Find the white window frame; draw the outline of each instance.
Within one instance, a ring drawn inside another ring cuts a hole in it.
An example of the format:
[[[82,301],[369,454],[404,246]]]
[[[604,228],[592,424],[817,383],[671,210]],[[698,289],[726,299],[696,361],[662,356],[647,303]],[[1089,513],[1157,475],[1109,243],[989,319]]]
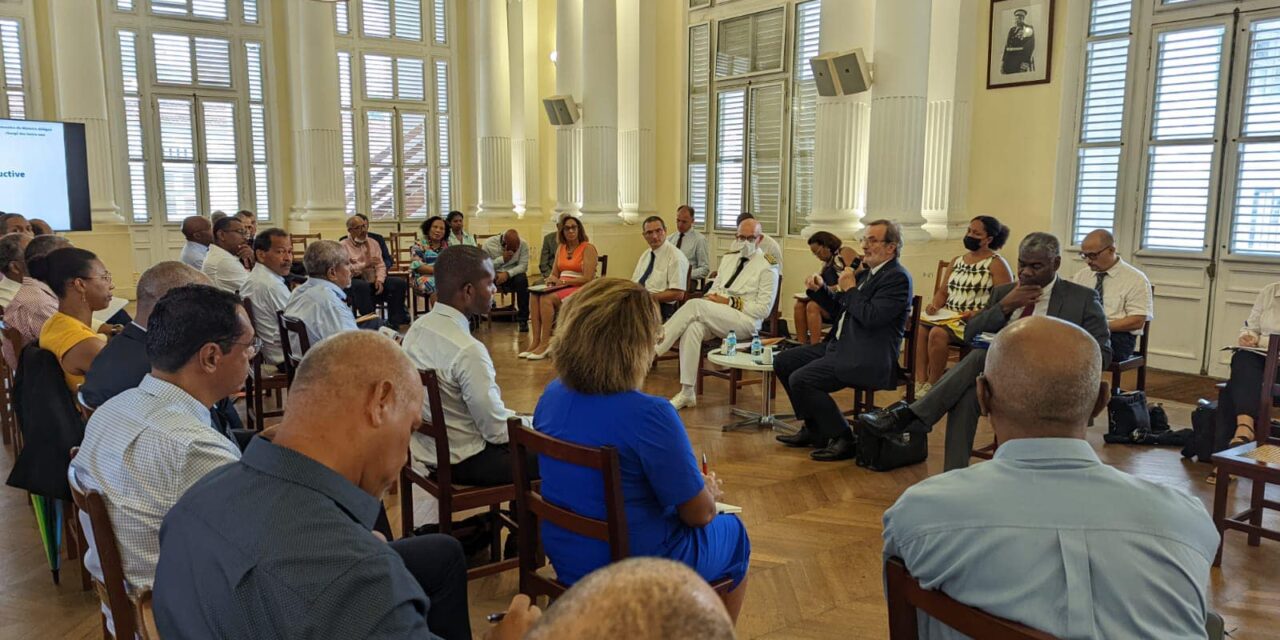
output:
[[[199,101],[225,101],[235,103],[237,187],[239,204],[256,212],[263,223],[280,219],[283,207],[276,170],[278,163],[278,128],[271,74],[273,44],[267,6],[259,0],[257,23],[244,23],[241,0],[227,0],[227,20],[158,15],[151,11],[149,0],[133,0],[132,10],[120,10],[117,0],[102,0],[104,16],[102,38],[107,69],[110,127],[118,170],[113,173],[121,215],[132,225],[179,225],[182,221],[167,219],[157,99],[168,97],[195,98]],[[152,37],[155,33],[229,40],[232,88],[190,87],[157,83]],[[118,33],[124,29],[136,33],[136,54],[145,166],[147,208],[145,221],[134,210],[130,178],[121,58]],[[265,208],[258,202],[259,190],[252,145],[251,108],[246,43],[259,42],[265,133],[268,201]],[[212,211],[208,206],[207,174],[199,168],[203,164],[199,145],[196,141],[197,168],[197,215],[209,215]],[[201,120],[193,121],[193,136],[200,137]]]
[[[775,82],[780,83],[783,91],[782,100],[781,172],[778,198],[779,210],[776,228],[766,229],[772,235],[793,235],[792,228],[801,229],[805,220],[794,220],[791,161],[794,145],[792,138],[794,127],[792,105],[797,65],[808,63],[795,60],[796,6],[808,0],[780,0],[753,3],[720,0],[684,11],[686,19],[682,52],[685,73],[683,92],[688,105],[691,41],[691,30],[704,24],[709,31],[708,92],[707,190],[704,211],[697,211],[700,220],[695,225],[710,233],[728,234],[735,230],[717,225],[715,213],[718,209],[716,176],[717,170],[718,95],[725,90],[740,87],[753,87]],[[782,66],[779,70],[758,71],[717,78],[715,74],[715,59],[721,22],[780,8],[784,10]],[[689,109],[684,108],[681,113],[684,134],[681,139],[682,165],[680,187],[683,199],[690,200],[688,173],[690,140]],[[743,202],[751,202],[749,167],[744,182]]]
[[[456,168],[458,162],[456,146],[453,142],[456,130],[452,117],[456,102],[456,63],[452,48],[453,25],[448,18],[454,11],[453,0],[444,0],[446,44],[436,44],[436,13],[441,4],[439,0],[421,0],[422,21],[421,40],[363,36],[363,0],[352,0],[334,6],[345,6],[348,28],[345,33],[339,31],[335,20],[335,39],[338,52],[350,56],[351,108],[353,119],[354,165],[344,165],[344,171],[354,167],[354,201],[349,200],[344,189],[344,207],[348,213],[364,213],[376,222],[420,221],[433,215],[444,215],[443,207],[455,204],[458,200]],[[370,111],[423,114],[427,123],[427,207],[424,215],[409,217],[405,212],[404,163],[399,114],[393,120],[393,143],[395,159],[395,217],[372,218],[372,206],[367,117]],[[421,60],[423,64],[423,100],[367,98],[364,80],[364,57],[371,54],[394,58],[405,57]],[[448,76],[445,80],[450,109],[443,113],[437,111],[437,61],[446,63]],[[438,126],[449,126],[447,148],[442,149]],[[442,161],[442,151],[449,158],[447,166]]]
[[[39,83],[40,75],[40,66],[37,53],[34,9],[33,0],[18,0],[20,1],[0,4],[0,19],[16,20],[19,25],[19,32],[23,81],[22,87],[24,98],[24,120],[38,120],[44,117]],[[8,93],[0,83],[0,117],[8,118]]]

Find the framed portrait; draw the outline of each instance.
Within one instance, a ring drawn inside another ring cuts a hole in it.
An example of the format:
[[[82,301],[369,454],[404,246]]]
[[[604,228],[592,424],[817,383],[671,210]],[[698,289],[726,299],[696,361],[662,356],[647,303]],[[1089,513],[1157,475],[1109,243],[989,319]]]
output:
[[[989,46],[987,84],[988,89],[1050,83],[1052,41],[1055,0],[992,0],[990,8]]]

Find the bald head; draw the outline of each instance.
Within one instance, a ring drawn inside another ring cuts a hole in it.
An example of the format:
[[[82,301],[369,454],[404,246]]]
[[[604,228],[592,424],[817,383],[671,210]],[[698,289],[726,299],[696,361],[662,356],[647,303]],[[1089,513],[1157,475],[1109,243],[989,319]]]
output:
[[[983,377],[979,381],[978,398],[990,418],[1000,440],[1031,437],[1084,437],[1084,430],[1090,417],[1096,415],[1109,398],[1109,386],[1101,381],[1101,353],[1097,342],[1091,335],[1077,325],[1053,317],[1035,316],[1015,321],[1000,332],[988,350]]]
[[[732,640],[735,636],[732,622],[719,597],[699,575],[683,564],[660,558],[642,557],[610,564],[590,574],[578,582],[554,603],[526,635],[525,640],[573,640],[593,638],[623,638],[631,640]]]
[[[396,479],[404,462],[410,434],[420,419],[424,390],[413,364],[396,343],[376,332],[353,330],[332,335],[313,346],[300,363],[286,403],[284,418],[275,437],[275,443],[303,454],[339,473],[371,495],[380,496]]]
[[[181,231],[187,241],[196,242],[200,244],[207,245],[212,241],[212,225],[210,221],[200,216],[191,216],[184,219],[181,227]]]
[[[1081,253],[1090,269],[1096,272],[1109,270],[1120,259],[1115,249],[1115,241],[1111,232],[1105,229],[1095,229],[1085,236],[1081,244]]]
[[[519,233],[514,229],[509,229],[503,233],[502,241],[504,248],[513,251],[518,250],[520,241]]]
[[[137,286],[137,308],[133,321],[145,328],[156,303],[170,290],[191,284],[212,285],[208,277],[186,264],[176,261],[164,261],[152,266],[140,276]]]
[[[760,223],[753,218],[743,219],[739,224],[737,233],[740,238],[754,238],[754,242],[758,244],[762,238],[762,229]]]

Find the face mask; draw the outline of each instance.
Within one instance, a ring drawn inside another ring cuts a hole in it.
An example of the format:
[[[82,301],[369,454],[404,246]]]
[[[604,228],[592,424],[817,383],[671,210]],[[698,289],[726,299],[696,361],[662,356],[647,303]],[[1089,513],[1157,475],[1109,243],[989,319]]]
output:
[[[753,243],[741,242],[738,249],[741,258],[751,258],[754,254],[757,248],[757,246]]]
[[[978,251],[981,247],[981,241],[977,238],[966,236],[963,239],[963,243],[965,248],[970,251]]]

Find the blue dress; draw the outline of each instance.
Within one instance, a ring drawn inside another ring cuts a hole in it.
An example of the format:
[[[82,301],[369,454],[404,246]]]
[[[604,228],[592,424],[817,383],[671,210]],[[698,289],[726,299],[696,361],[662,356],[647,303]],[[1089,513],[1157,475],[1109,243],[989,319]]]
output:
[[[706,527],[692,528],[680,521],[676,507],[696,496],[705,485],[683,424],[668,400],[634,391],[605,395],[587,395],[569,389],[557,379],[546,388],[533,415],[537,431],[572,443],[595,447],[610,445],[617,447],[631,556],[657,556],[683,562],[709,581],[731,576],[735,586],[745,578],[751,547],[743,523],[734,515],[718,515]],[[541,457],[539,463],[544,497],[551,503],[592,518],[604,519],[603,482],[598,472]],[[590,572],[611,562],[607,543],[575,534],[550,524],[541,526],[544,548],[561,582],[570,586]]]

